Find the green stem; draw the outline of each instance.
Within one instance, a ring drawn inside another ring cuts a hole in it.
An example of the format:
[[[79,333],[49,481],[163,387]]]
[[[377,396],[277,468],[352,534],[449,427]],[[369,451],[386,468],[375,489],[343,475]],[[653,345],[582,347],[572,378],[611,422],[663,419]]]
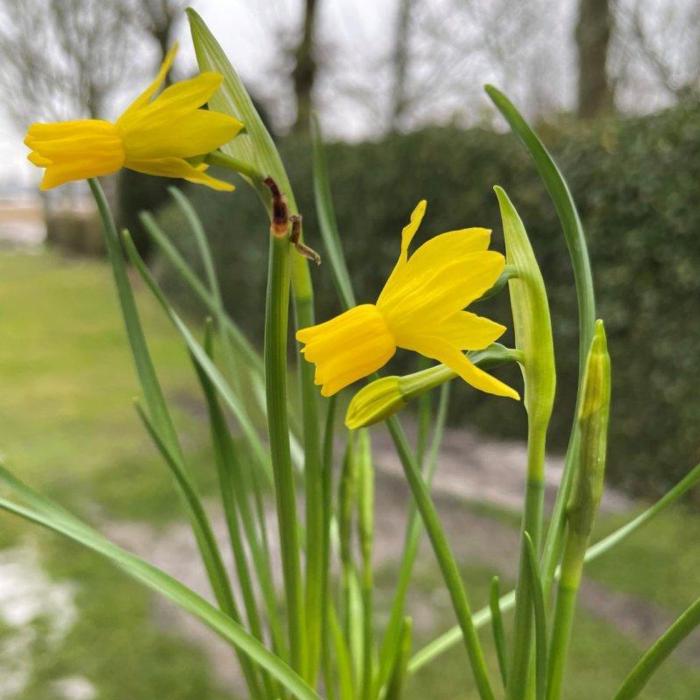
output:
[[[505,95],[491,85],[486,85],[486,92],[529,152],[554,204],[564,235],[573,269],[579,317],[579,392],[562,478],[553,509],[542,556],[543,586],[546,600],[552,585],[554,574],[561,552],[566,507],[573,482],[573,473],[578,462],[579,429],[577,423],[578,408],[584,367],[594,330],[596,316],[593,280],[590,261],[583,227],[574,200],[564,177],[546,148],[515,107]]]
[[[205,160],[208,164],[224,168],[247,177],[259,185],[262,181],[264,176],[254,168],[251,164],[223,153],[217,150],[210,153],[206,156]]]
[[[290,245],[287,237],[271,235],[266,313],[264,358],[269,438],[274,480],[286,602],[287,606],[291,666],[301,674],[304,668],[304,638],[303,595],[299,557],[300,552],[296,508],[294,479],[289,440],[289,427],[287,417],[287,345],[290,277],[289,268]]]
[[[571,535],[567,540],[562,563],[561,576],[558,588],[555,614],[552,626],[552,637],[549,653],[549,663],[547,685],[547,700],[558,700],[561,696],[565,667],[576,608],[577,596],[582,573],[585,553],[585,539]]]
[[[256,600],[255,590],[246,555],[246,545],[250,552],[263,594],[263,601],[267,607],[269,624],[276,653],[283,659],[284,645],[280,643],[281,629],[277,615],[276,603],[273,591],[271,600],[268,591],[269,562],[261,548],[259,539],[251,521],[251,516],[247,501],[248,496],[241,465],[214,387],[201,367],[193,358],[194,363],[207,403],[221,498],[231,546],[250,629],[254,636],[264,643],[263,627]],[[269,676],[263,673],[263,681],[267,696],[275,695]],[[205,348],[211,358],[211,334],[207,333]],[[243,533],[239,524],[239,516],[243,526]]]
[[[304,677],[313,680],[317,677],[320,660],[321,644],[321,622],[323,614],[321,589],[323,561],[323,493],[321,488],[322,464],[318,392],[314,380],[315,369],[298,354],[298,373],[301,392],[304,458],[304,478],[306,505],[306,580],[305,601],[308,607],[306,623],[308,631],[306,642]],[[313,287],[307,259],[295,250],[290,252],[290,272],[296,330],[315,325]],[[284,169],[278,174],[283,177],[278,183],[286,197],[290,215],[299,215],[299,209]],[[303,233],[298,242],[303,243]]]
[[[158,433],[156,428],[139,404],[136,404],[137,411],[146,429],[163,457],[170,467],[178,482],[193,513],[194,522],[192,526],[196,539],[205,559],[205,563],[219,607],[235,622],[242,625],[242,618],[228,581],[223,564],[218,556],[216,541],[200,502],[189,485],[176,456]],[[240,665],[252,695],[257,698],[263,698],[256,669],[249,659],[236,650]]]
[[[372,558],[374,542],[374,472],[369,434],[368,429],[362,429],[357,432],[358,438],[358,454],[360,462],[359,474],[358,523],[361,563],[362,631],[362,671],[361,696],[362,700],[370,700],[372,690],[374,633],[373,628],[373,577]]]
[[[593,561],[618,545],[681,498],[700,482],[700,464],[698,464],[677,484],[664,495],[661,499],[627,523],[593,545],[586,550],[585,562]],[[432,641],[413,656],[408,667],[408,673],[415,673],[428,663],[460,642],[462,637],[460,628],[455,626]],[[478,629],[487,624],[491,618],[490,607],[484,607],[475,613],[473,617],[474,624]],[[513,609],[515,602],[515,590],[501,596],[499,601],[501,613]],[[555,581],[559,576],[559,570],[555,568],[554,577]]]
[[[656,670],[685,638],[700,624],[700,598],[698,598],[650,648],[642,657],[624,681],[622,686],[615,696],[613,700],[632,700],[640,693]]]
[[[323,483],[323,461],[320,438],[317,388],[314,382],[314,366],[302,359],[299,368],[302,404],[304,456],[304,478],[306,513],[306,587],[305,591],[307,644],[307,673],[303,676],[313,683],[317,676],[321,657],[322,621],[324,614],[324,569],[326,565],[324,529],[327,525],[324,510],[325,497]],[[314,321],[312,299],[295,299],[295,316],[297,329],[312,325]]]
[[[389,619],[382,642],[379,657],[379,669],[375,686],[374,697],[379,697],[382,689],[387,683],[396,664],[396,656],[399,652],[404,626],[405,603],[421,539],[422,527],[420,516],[414,504],[412,504],[410,510],[405,532],[403,550]],[[424,476],[428,488],[430,488],[437,467],[439,448],[442,441],[449,403],[450,383],[444,383],[441,388],[433,436]]]
[[[208,518],[185,470],[183,453],[159,383],[144,335],[114,221],[101,185],[95,178],[88,181],[102,220],[105,241],[133,359],[149,413],[141,413],[146,425],[170,467],[188,510],[190,521],[207,573],[220,608],[234,619],[240,619],[226,570]],[[261,697],[257,676],[249,660],[242,658],[241,665],[254,697]]]
[[[520,555],[519,572],[516,590],[516,604],[511,661],[508,677],[507,697],[512,700],[525,697],[531,663],[532,624],[533,618],[531,577],[525,551],[523,548]],[[525,504],[520,534],[527,532],[530,536],[536,553],[538,549],[542,524],[544,491],[544,466],[547,425],[536,425],[530,422],[528,429],[528,462]]]
[[[333,673],[331,649],[330,616],[329,608],[333,603],[330,594],[330,552],[331,548],[330,535],[332,516],[333,488],[333,454],[337,397],[331,397],[327,403],[327,408],[323,442],[323,471],[322,475],[323,507],[322,549],[323,559],[321,571],[322,580],[321,585],[321,602],[322,608],[321,631],[321,662],[325,687],[329,700],[333,700],[335,693],[335,682]]]
[[[472,614],[467,596],[455,558],[452,552],[442,525],[425,483],[413,458],[404,433],[396,417],[392,417],[386,422],[394,441],[417,507],[420,513],[451,598],[453,607],[461,630],[478,690],[482,700],[495,700],[489,679],[483,651],[472,618]]]
[[[492,580],[490,589],[489,606],[491,615],[492,629],[497,656],[499,671],[501,675],[502,685],[505,690],[508,686],[507,677],[508,667],[507,658],[506,639],[500,605],[501,598],[499,580],[498,576],[494,576]]]

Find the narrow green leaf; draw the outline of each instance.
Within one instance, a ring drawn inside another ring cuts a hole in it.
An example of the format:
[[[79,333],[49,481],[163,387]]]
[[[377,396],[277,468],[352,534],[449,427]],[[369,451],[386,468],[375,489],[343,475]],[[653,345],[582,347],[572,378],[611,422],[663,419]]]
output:
[[[698,464],[677,484],[658,501],[626,524],[587,549],[585,558],[585,562],[593,561],[614,548],[681,498],[700,482],[700,464]],[[461,632],[458,626],[454,626],[421,649],[414,655],[408,667],[409,673],[414,673],[456,645],[461,641]],[[480,628],[489,622],[492,617],[488,606],[476,612],[473,617],[475,627]],[[511,591],[500,598],[500,609],[502,613],[513,608],[515,601],[515,592]],[[556,569],[554,575],[555,581],[559,576],[560,570]]]
[[[52,516],[51,511],[55,509],[46,505],[39,509],[22,506],[0,497],[0,508],[61,534],[104,556],[126,573],[196,617],[245,654],[256,664],[270,672],[292,695],[300,700],[320,700],[319,696],[286,664],[268,650],[257,640],[229,617],[175,579],[143,560],[115,545],[88,526]],[[32,498],[40,498],[36,493]]]
[[[500,605],[500,589],[498,576],[494,576],[492,580],[490,589],[489,606],[491,617],[492,632],[497,655],[498,664],[504,689],[507,688],[507,671],[508,667],[507,658],[507,647],[503,622]]]
[[[216,598],[223,610],[239,623],[240,617],[222,560],[218,552],[218,548],[212,529],[193,485],[184,472],[180,463],[141,406],[136,402],[136,410],[148,433],[167,465],[183,493],[189,508],[193,514],[192,521],[192,526],[195,537],[205,557],[205,565],[209,571]]]
[[[529,152],[553,202],[562,227],[574,273],[579,319],[579,380],[581,380],[588,351],[593,334],[596,317],[594,288],[589,256],[584,232],[576,206],[566,181],[553,159],[538,137],[508,98],[494,87],[487,84],[486,92]],[[554,571],[561,555],[566,505],[569,497],[578,453],[579,430],[575,414],[566,455],[564,470],[550,520],[550,524],[545,542],[542,561],[544,591],[547,599],[552,584]],[[578,404],[581,387],[579,382]]]
[[[386,694],[384,700],[402,700],[403,696],[403,690],[407,675],[407,664],[410,658],[412,639],[412,618],[406,617],[403,622],[401,633],[401,640],[396,660],[388,685]]]
[[[217,275],[209,244],[202,224],[194,208],[185,195],[178,189],[171,186],[168,190],[184,218],[188,223],[199,252],[208,286],[214,301],[214,312],[213,316],[220,336],[221,353],[224,366],[227,371],[227,378],[231,383],[234,393],[243,398],[246,407],[250,406],[249,399],[254,390],[254,384],[246,381],[249,374],[244,366],[238,366],[233,345],[226,330],[226,315]]]
[[[631,700],[639,695],[650,679],[660,666],[677,647],[694,629],[700,625],[700,597],[663,633],[663,634],[647,651],[631,671],[614,697],[614,700]]]
[[[544,700],[546,689],[547,665],[547,629],[544,597],[542,583],[538,567],[538,563],[533,542],[526,531],[523,535],[523,546],[530,577],[531,594],[535,623],[535,657],[536,679],[536,700]]]
[[[333,607],[329,607],[329,611],[328,620],[330,635],[334,651],[334,655],[337,669],[337,677],[340,693],[340,700],[357,700],[355,695],[351,654],[344,636],[343,631]]]
[[[204,305],[210,314],[216,315],[218,306],[213,295],[196,276],[189,265],[150,213],[144,211],[139,217],[144,228],[165,258]],[[225,322],[227,332],[237,351],[245,357],[247,364],[258,378],[261,389],[262,403],[264,403],[264,394],[263,379],[264,371],[262,358],[231,318],[227,314]]]
[[[313,175],[314,195],[318,222],[326,252],[326,259],[330,262],[333,273],[333,278],[340,300],[346,309],[356,305],[352,284],[342,248],[333,203],[330,184],[320,128],[315,114],[312,118],[311,129],[313,152]]]
[[[412,455],[402,428],[395,416],[388,419],[387,426],[394,441],[404,472],[430,541],[444,580],[449,592],[454,612],[457,617],[477,688],[482,700],[493,700],[494,696],[490,681],[482,647],[473,621],[468,597],[453,553],[426,485]]]
[[[184,340],[190,352],[207,374],[213,384],[231,410],[241,428],[253,455],[258,463],[269,477],[269,462],[265,448],[243,405],[221,373],[192,334],[189,329],[167,300],[136,249],[130,236],[125,230],[122,240],[129,258]]]
[[[389,620],[381,643],[375,693],[377,697],[388,681],[398,653],[400,649],[406,600],[423,531],[421,519],[417,509],[412,504],[405,530],[404,542]],[[429,452],[424,468],[426,485],[431,486],[438,464],[439,449],[442,442],[449,404],[450,384],[444,384],[441,388],[437,414]]]
[[[201,17],[193,9],[188,8],[187,13],[197,60],[201,71],[214,71],[220,73],[224,79],[221,87],[209,101],[210,109],[234,116],[245,125],[245,131],[220,149],[226,154],[253,165],[263,178],[267,176],[273,177],[281,189],[288,197],[292,196],[288,179],[273,140],[258,113],[243,83],[221,47]],[[260,182],[252,182],[247,178],[256,189],[266,200],[267,194]]]
[[[241,464],[215,389],[195,358],[192,359],[206,400],[221,498],[235,562],[251,631],[259,640],[264,641],[263,630],[245,550],[250,552],[265,606],[276,653],[284,658],[285,648],[281,623],[278,613],[276,595],[272,581],[270,556],[265,537],[261,534],[264,527],[264,510],[259,525],[261,532],[256,528],[248,498],[256,485],[248,469]],[[211,333],[205,343],[205,349],[211,357]],[[245,542],[239,524],[239,516],[245,533]],[[268,695],[273,694],[268,687]]]
[[[184,455],[155,370],[146,341],[113,218],[99,180],[92,178],[88,182],[97,205],[102,223],[105,242],[117,291],[118,298],[137,374],[148,409],[148,421],[177,467],[176,483],[183,498],[207,574],[220,606],[231,613],[234,609],[229,581],[216,540],[210,534],[211,528],[201,503],[192,489],[185,486],[192,483],[186,473]],[[260,697],[255,670],[244,661],[242,668],[254,697]]]
[[[134,363],[150,416],[161,434],[176,450],[181,451],[175,430],[148,348],[131,286],[113,218],[100,183],[95,178],[88,181],[96,202],[102,223],[105,242],[117,292],[120,307]]]
[[[594,290],[590,261],[585,236],[577,208],[565,179],[555,162],[541,141],[509,99],[494,86],[488,85],[484,87],[490,98],[509,124],[514,133],[522,142],[532,157],[535,165],[551,197],[561,224],[573,266],[579,310],[579,325],[580,373],[582,374],[586,356],[592,339],[594,323],[596,318]]]
[[[225,569],[215,537],[200,501],[178,461],[177,457],[158,433],[157,429],[138,403],[136,409],[148,433],[158,449],[184,494],[192,514],[192,529],[203,556],[205,565],[219,606],[235,623],[242,624],[242,618]],[[240,665],[251,693],[255,697],[263,698],[257,671],[248,658],[236,649]]]

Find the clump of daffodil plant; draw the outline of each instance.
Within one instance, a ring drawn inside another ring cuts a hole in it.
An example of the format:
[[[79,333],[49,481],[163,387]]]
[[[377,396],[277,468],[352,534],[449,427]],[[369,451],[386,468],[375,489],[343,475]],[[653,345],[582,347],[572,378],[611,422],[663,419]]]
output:
[[[0,467],[0,479],[12,496],[0,498],[0,507],[56,531],[101,554],[143,583],[200,619],[231,645],[248,697],[257,700],[400,700],[410,690],[414,673],[428,664],[441,664],[443,652],[461,643],[480,700],[558,700],[566,696],[566,669],[577,663],[569,652],[578,590],[585,562],[608,551],[700,481],[700,465],[660,501],[604,540],[591,544],[591,533],[603,490],[611,390],[611,370],[603,321],[596,318],[591,271],[583,229],[565,181],[541,142],[507,98],[490,86],[486,91],[530,153],[557,209],[573,267],[579,312],[581,374],[577,410],[554,509],[545,518],[544,487],[546,439],[556,390],[554,346],[546,288],[526,227],[505,191],[496,186],[506,254],[490,248],[490,230],[476,226],[436,235],[411,252],[411,244],[426,213],[426,201],[419,202],[402,233],[398,260],[374,303],[357,303],[333,211],[321,140],[315,128],[314,153],[316,206],[328,264],[320,268],[333,276],[342,310],[335,318],[315,320],[310,262],[321,260],[303,239],[302,219],[280,155],[235,70],[200,16],[188,11],[200,75],[159,91],[176,55],[172,48],[155,78],[115,122],[93,119],[30,126],[26,138],[31,163],[45,170],[41,189],[87,179],[104,223],[106,245],[141,392],[136,410],[180,493],[214,597],[211,603],[177,580],[120,547]],[[192,229],[207,277],[201,281],[147,213],[141,219],[156,245],[210,312],[201,342],[165,296],[126,233],[118,234],[98,179],[124,168],[208,186],[230,197],[234,186],[205,172],[210,164],[234,171],[261,196],[261,231],[270,240],[263,355],[247,341],[224,308],[211,254],[197,214],[182,192],[173,189],[173,199]],[[439,460],[451,384],[454,391],[482,391],[489,401],[520,400],[527,417],[527,455],[516,587],[503,595],[495,578],[488,607],[474,612],[451,543],[428,490]],[[126,264],[131,262],[176,329],[190,354],[207,408],[216,471],[233,564],[230,568],[199,493],[146,341]],[[370,425],[387,424],[413,498],[388,615],[378,614],[375,587],[374,463]],[[455,626],[416,650],[408,593],[422,531],[426,532],[454,612]],[[635,698],[665,658],[700,622],[700,602],[696,602],[653,644],[621,682],[614,700]],[[486,296],[503,293],[508,287],[513,318],[490,320],[468,309]],[[428,364],[412,375],[378,375],[399,349],[420,354]],[[298,343],[299,404],[288,393],[290,320]],[[520,392],[489,371],[508,363],[519,365],[524,383]],[[419,438],[413,449],[400,423],[411,405],[418,406]],[[488,664],[480,629],[491,625],[498,673]],[[349,400],[343,426],[335,419],[342,391]],[[276,509],[277,532],[269,531],[265,504]],[[500,343],[508,326],[513,332],[512,348]],[[335,464],[335,445],[344,445],[341,464]],[[281,554],[281,573],[275,572],[274,549]],[[440,392],[438,410],[433,413],[433,394]]]

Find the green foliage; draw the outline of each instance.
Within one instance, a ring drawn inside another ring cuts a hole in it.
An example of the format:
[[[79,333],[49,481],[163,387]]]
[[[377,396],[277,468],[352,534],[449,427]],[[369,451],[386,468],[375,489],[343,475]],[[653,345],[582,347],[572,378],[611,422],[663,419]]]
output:
[[[589,127],[541,128],[569,183],[580,210],[590,247],[600,316],[605,319],[613,365],[613,395],[608,473],[611,479],[639,494],[657,494],[683,475],[699,458],[700,399],[693,380],[700,375],[700,327],[695,322],[700,291],[700,246],[697,183],[700,178],[700,107],[688,104],[652,117],[605,122]],[[496,201],[491,189],[495,183],[506,188],[528,229],[547,285],[553,318],[558,374],[557,399],[550,432],[550,447],[564,449],[573,412],[577,372],[577,323],[572,273],[554,209],[525,152],[512,136],[481,129],[434,128],[415,133],[393,135],[380,142],[329,145],[327,157],[340,233],[359,302],[374,301],[397,255],[401,230],[418,198],[428,198],[428,215],[419,238],[469,225],[494,227],[494,246],[503,249]],[[190,194],[212,242],[228,309],[254,339],[261,338],[267,231],[253,193],[242,186],[232,198],[193,187]],[[509,437],[525,436],[523,407],[459,387],[452,418]],[[320,247],[313,202],[309,142],[296,138],[281,145],[305,222],[305,237],[312,246]],[[313,271],[319,320],[339,311],[328,265]],[[195,245],[173,206],[159,213],[159,222],[192,260]],[[509,324],[506,294],[480,305],[480,311]],[[517,369],[506,368],[502,378],[518,385]],[[162,278],[172,289],[177,276],[163,267]],[[393,369],[408,370],[407,355],[399,356]]]
[[[140,254],[149,260],[152,250],[151,238],[146,234],[138,217],[139,212],[143,210],[154,210],[164,205],[169,199],[167,188],[173,185],[173,181],[165,178],[154,177],[123,168],[117,176],[118,180],[117,191],[118,195],[117,208],[117,224],[119,229],[128,229]],[[102,245],[101,251],[105,253],[99,221],[97,227],[97,239]]]

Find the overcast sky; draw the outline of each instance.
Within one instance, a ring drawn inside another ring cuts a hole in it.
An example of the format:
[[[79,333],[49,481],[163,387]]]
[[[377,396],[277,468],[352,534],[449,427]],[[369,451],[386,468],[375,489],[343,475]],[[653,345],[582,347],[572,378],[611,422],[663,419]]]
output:
[[[408,126],[452,120],[465,125],[488,118],[488,102],[483,98],[482,85],[488,81],[500,85],[526,112],[531,102],[546,115],[573,106],[576,70],[573,36],[576,0],[513,0],[507,4],[476,0],[460,4],[453,0],[432,0],[419,4],[422,14],[414,23],[410,70],[413,81],[427,94],[415,94]],[[324,132],[331,137],[358,139],[376,135],[386,117],[390,83],[389,58],[393,44],[398,0],[321,0],[317,32],[317,49],[324,65],[315,88],[316,107],[320,111]],[[193,0],[192,5],[203,17],[256,97],[267,107],[271,105],[273,121],[282,128],[293,119],[293,99],[288,78],[293,62],[279,48],[293,46],[298,37],[302,0]],[[27,163],[22,136],[0,110],[0,187],[9,180],[26,184],[38,182],[40,171]],[[652,111],[669,103],[669,96],[644,87],[644,74],[629,79],[617,95],[619,104],[628,111]],[[674,8],[697,6],[698,0],[616,0],[618,13],[641,1],[651,27],[666,28],[673,20]],[[143,47],[142,74],[115,95],[108,119],[116,116],[147,82],[157,68],[156,50]],[[181,48],[175,67],[175,78],[194,72],[196,65],[185,15],[176,28]],[[678,47],[681,69],[688,51],[659,30],[649,34],[657,39],[659,56]],[[636,65],[624,46],[613,47],[612,60],[616,66]],[[676,14],[676,21],[682,23],[688,15]],[[429,92],[433,83],[437,85],[434,95]],[[672,36],[681,37],[682,26]],[[453,9],[461,7],[458,20]]]
[[[289,39],[299,25],[301,3],[297,0],[274,0],[270,2],[259,2],[255,0],[193,0],[192,5],[202,16],[215,34],[238,71],[262,97],[280,81],[273,76],[277,68],[274,44],[278,37],[269,35],[271,28],[277,33],[284,33],[286,26],[290,27]],[[334,45],[340,47],[357,47],[368,59],[368,54],[376,55],[378,48],[387,45],[386,27],[391,26],[396,0],[376,0],[359,3],[353,0],[323,0],[319,34],[324,35],[327,28],[331,30]],[[22,141],[22,136],[5,115],[0,115],[0,179],[16,179],[24,183],[38,182],[41,173],[26,161],[27,150]],[[186,20],[184,16],[178,27],[180,50],[175,67],[175,74],[181,76],[194,71],[196,63]],[[148,80],[148,76],[155,71],[157,59],[154,52],[151,58],[144,47],[144,62],[152,64],[151,69],[144,73],[140,84],[123,91],[114,100],[113,116],[119,113]],[[349,118],[342,128],[335,129],[338,135],[358,133],[358,127]]]

